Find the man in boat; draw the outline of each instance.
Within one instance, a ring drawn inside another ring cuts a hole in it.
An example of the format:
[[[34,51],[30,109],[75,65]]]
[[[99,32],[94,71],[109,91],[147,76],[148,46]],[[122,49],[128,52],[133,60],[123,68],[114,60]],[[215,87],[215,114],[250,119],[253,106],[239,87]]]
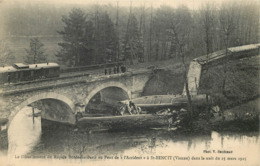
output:
[[[141,112],[141,108],[136,106],[132,101],[129,101],[130,112],[134,114],[140,114]]]
[[[119,66],[117,66],[116,69],[117,70],[117,74],[120,72],[119,69],[120,71]]]
[[[9,85],[11,81],[10,77],[10,74],[9,72],[7,76],[8,83]]]
[[[116,73],[116,66],[114,66],[113,71],[115,75]]]
[[[130,115],[135,114],[140,114],[141,112],[141,108],[135,105],[132,101],[128,101],[128,102],[123,104],[123,105],[120,106],[118,110],[119,110],[118,113],[119,114],[123,116],[126,112],[129,112]]]
[[[124,73],[126,72],[126,67],[124,65],[119,68],[121,68],[121,72]]]
[[[127,111],[131,114],[132,114],[130,110],[129,103],[120,103],[119,101],[119,104],[117,108],[118,108],[116,114],[116,115],[120,115],[123,116]]]

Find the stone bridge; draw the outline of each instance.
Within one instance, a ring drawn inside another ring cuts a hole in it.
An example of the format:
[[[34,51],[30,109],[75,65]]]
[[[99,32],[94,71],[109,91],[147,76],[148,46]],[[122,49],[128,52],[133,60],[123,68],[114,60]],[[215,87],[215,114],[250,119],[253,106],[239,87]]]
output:
[[[76,119],[74,115],[78,112],[84,111],[91,99],[99,92],[102,101],[112,104],[120,100],[131,99],[140,96],[146,83],[149,79],[152,72],[151,70],[141,70],[143,71],[129,72],[119,74],[98,76],[89,76],[85,75],[62,78],[62,77],[53,79],[33,81],[32,82],[20,83],[0,86],[0,118],[8,120],[7,125],[9,125],[14,117],[20,110],[29,105],[32,105],[36,102],[44,103],[47,110],[42,111],[41,114],[42,118],[60,122],[74,124]],[[52,111],[47,109],[52,107]],[[54,105],[55,109],[53,109]]]

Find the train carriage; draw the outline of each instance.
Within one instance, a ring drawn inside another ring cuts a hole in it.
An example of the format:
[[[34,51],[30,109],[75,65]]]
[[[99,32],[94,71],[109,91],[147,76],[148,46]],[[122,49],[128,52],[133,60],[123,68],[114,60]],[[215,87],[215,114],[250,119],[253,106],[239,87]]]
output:
[[[1,84],[10,83],[15,83],[19,82],[28,81],[45,78],[59,77],[60,73],[60,66],[56,63],[50,63],[32,64],[28,65],[26,64],[20,63],[16,63],[12,66],[0,67],[0,82]]]
[[[15,77],[16,75],[17,70],[12,66],[7,66],[5,67],[0,67],[0,83],[2,84],[10,82],[11,78],[11,77]]]
[[[36,79],[45,78],[47,78],[58,77],[60,73],[60,66],[56,63],[44,63],[40,64],[33,64],[29,65],[30,70],[32,71],[31,76],[32,77]]]

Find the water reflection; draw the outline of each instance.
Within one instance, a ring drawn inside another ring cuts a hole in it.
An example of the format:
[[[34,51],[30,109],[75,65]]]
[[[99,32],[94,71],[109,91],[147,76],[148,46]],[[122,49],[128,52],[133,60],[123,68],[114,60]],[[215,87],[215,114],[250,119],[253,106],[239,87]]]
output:
[[[17,113],[9,127],[8,132],[8,143],[9,141],[8,155],[11,157],[15,155],[21,155],[25,154],[29,152],[33,149],[40,139],[41,133],[41,116],[35,117],[32,116],[32,108],[30,107],[26,107]],[[39,110],[35,109],[35,113],[39,113]]]
[[[103,155],[132,156],[133,154],[137,156],[161,155],[182,156],[191,156],[198,157],[203,156],[207,157],[216,156],[229,156],[246,157],[254,163],[257,162],[259,151],[259,136],[257,132],[245,133],[220,133],[213,131],[208,135],[185,135],[163,129],[161,130],[157,130],[147,129],[143,130],[105,131],[93,131],[91,134],[89,131],[79,130],[72,126],[57,123],[53,123],[46,122],[39,117],[35,118],[33,124],[32,115],[32,111],[29,106],[18,113],[10,126],[8,131],[9,147],[8,153],[10,156],[26,154],[40,155],[43,154],[48,155],[69,155],[88,156]],[[220,151],[232,151],[232,153],[225,154],[217,152]],[[45,123],[49,125],[41,125]]]

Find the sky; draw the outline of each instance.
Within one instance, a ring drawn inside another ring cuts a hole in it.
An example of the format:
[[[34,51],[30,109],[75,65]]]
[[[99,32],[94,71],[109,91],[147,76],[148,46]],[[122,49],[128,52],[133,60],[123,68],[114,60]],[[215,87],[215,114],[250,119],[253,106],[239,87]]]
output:
[[[21,4],[34,3],[43,3],[57,6],[57,8],[60,4],[65,5],[75,4],[86,5],[94,5],[92,4],[106,5],[110,4],[114,6],[116,6],[118,1],[119,6],[122,7],[126,7],[130,6],[131,2],[133,7],[140,7],[145,5],[146,9],[152,6],[154,8],[159,8],[160,6],[164,6],[177,7],[181,5],[184,5],[188,7],[193,10],[198,10],[202,5],[204,3],[208,2],[208,1],[217,5],[221,4],[222,2],[231,1],[235,1],[238,3],[242,3],[245,1],[256,1],[260,2],[260,0],[0,0],[0,24],[1,25],[2,24],[1,20],[4,20],[3,16],[1,16],[1,8],[4,8],[10,4],[14,7],[17,3]],[[2,33],[4,33],[3,28],[0,27],[0,38]]]
[[[1,2],[8,3],[14,3],[19,2],[21,3],[30,1],[31,2],[41,2],[53,4],[82,4],[86,5],[97,4],[109,4],[116,5],[118,1],[120,7],[121,6],[129,6],[132,1],[132,7],[137,7],[145,5],[146,6],[151,6],[151,5],[156,8],[161,6],[162,5],[176,7],[180,5],[185,5],[192,9],[198,9],[201,5],[203,3],[207,1],[214,1],[215,4],[218,4],[224,1],[230,1],[228,0],[0,0],[0,5],[1,3]]]

